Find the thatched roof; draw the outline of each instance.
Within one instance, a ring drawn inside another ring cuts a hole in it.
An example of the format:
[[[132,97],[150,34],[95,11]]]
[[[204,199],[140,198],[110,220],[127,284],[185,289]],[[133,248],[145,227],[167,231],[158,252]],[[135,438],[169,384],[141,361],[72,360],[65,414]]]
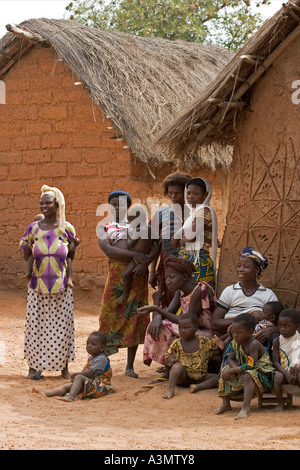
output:
[[[232,57],[232,53],[217,46],[178,41],[174,42],[154,37],[138,37],[114,31],[102,31],[67,20],[32,19],[22,23],[16,27],[6,27],[11,31],[0,40],[0,80],[5,74],[31,47],[52,47],[57,55],[85,85],[92,99],[111,120],[117,129],[123,136],[136,157],[150,166],[176,162],[159,148],[152,148],[151,144],[158,132],[175,117],[182,108],[193,101],[224,67]],[[195,163],[206,165],[213,169],[218,165],[227,168],[232,158],[225,150],[222,155],[212,156],[210,152],[204,153],[201,159],[197,158]],[[185,162],[190,165],[195,161],[189,157]],[[179,156],[178,162],[182,163],[183,157]]]
[[[175,158],[181,155],[197,154],[212,147],[221,151],[224,147],[232,145],[235,137],[235,125],[243,108],[248,105],[251,94],[251,87],[266,71],[279,55],[283,53],[291,42],[300,34],[300,0],[292,0],[282,7],[272,18],[265,22],[241,50],[197,98],[194,102],[183,109],[179,116],[158,135],[155,144],[159,144]]]

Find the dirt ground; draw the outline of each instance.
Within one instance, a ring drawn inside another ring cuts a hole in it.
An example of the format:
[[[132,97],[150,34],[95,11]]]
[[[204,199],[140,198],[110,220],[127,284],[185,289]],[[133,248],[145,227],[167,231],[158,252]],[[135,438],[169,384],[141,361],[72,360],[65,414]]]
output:
[[[300,413],[300,398],[294,397],[293,409],[278,413],[273,412],[274,405],[266,406],[259,410],[257,406],[257,399],[253,399],[251,416],[242,420],[234,420],[240,407],[239,403],[233,403],[233,411],[220,415],[214,414],[214,410],[220,403],[216,389],[192,394],[186,389],[178,388],[175,396],[169,400],[163,399],[162,395],[168,386],[163,382],[150,388],[144,388],[157,374],[157,363],[147,367],[142,363],[142,345],[138,350],[136,369],[139,379],[125,377],[126,349],[111,357],[113,372],[113,383],[117,393],[93,400],[81,400],[70,403],[62,402],[54,398],[45,398],[32,392],[33,385],[45,390],[66,383],[59,373],[45,372],[45,379],[37,382],[26,379],[28,368],[23,356],[23,338],[26,303],[26,288],[20,292],[0,291],[0,339],[5,345],[5,355],[2,347],[0,354],[0,450],[10,450],[194,450],[298,450],[300,439],[299,421]],[[80,370],[86,361],[85,341],[89,333],[98,328],[98,310],[97,300],[86,302],[75,297],[76,362],[69,365],[71,373]]]

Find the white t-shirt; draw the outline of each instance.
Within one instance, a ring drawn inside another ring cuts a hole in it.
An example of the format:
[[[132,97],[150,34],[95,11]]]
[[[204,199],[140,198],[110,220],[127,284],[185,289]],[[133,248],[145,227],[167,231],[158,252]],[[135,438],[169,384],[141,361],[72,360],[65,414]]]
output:
[[[271,289],[267,288],[260,284],[258,288],[252,295],[248,296],[245,295],[239,283],[226,287],[223,291],[220,297],[217,302],[217,305],[224,308],[228,310],[224,317],[226,319],[233,318],[239,314],[244,313],[250,313],[257,310],[261,311],[265,303],[278,300],[275,294]]]

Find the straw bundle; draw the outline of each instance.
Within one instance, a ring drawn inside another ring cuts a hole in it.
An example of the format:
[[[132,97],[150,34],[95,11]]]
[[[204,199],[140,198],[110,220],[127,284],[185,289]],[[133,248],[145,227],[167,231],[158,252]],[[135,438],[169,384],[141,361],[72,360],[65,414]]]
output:
[[[210,149],[218,149],[222,155],[225,147],[233,145],[235,134],[235,123],[241,111],[249,101],[251,87],[277,58],[300,33],[300,0],[293,0],[286,4],[269,20],[259,29],[241,50],[225,67],[213,81],[199,95],[191,104],[184,108],[174,121],[167,125],[157,137],[155,144],[163,147],[167,152],[175,158],[184,154],[199,154]]]

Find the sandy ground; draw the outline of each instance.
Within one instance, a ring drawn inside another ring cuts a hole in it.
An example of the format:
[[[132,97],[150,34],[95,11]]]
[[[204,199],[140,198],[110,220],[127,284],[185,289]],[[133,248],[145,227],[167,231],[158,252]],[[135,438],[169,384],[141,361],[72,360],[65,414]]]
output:
[[[113,372],[113,383],[116,393],[95,400],[81,400],[66,404],[54,398],[45,398],[31,392],[34,385],[44,390],[66,383],[59,373],[45,372],[45,379],[35,382],[26,378],[28,368],[23,356],[23,337],[26,300],[26,288],[20,292],[10,292],[0,291],[0,339],[5,345],[5,355],[2,347],[0,354],[0,449],[31,450],[196,450],[298,450],[300,441],[299,421],[300,413],[300,398],[294,397],[293,408],[278,414],[272,411],[275,406],[269,405],[259,410],[257,406],[257,399],[253,399],[251,416],[239,421],[234,420],[240,407],[239,403],[233,403],[233,411],[222,415],[214,415],[214,410],[220,403],[216,389],[192,394],[186,389],[178,388],[175,396],[169,401],[161,397],[167,387],[167,383],[160,383],[151,388],[144,388],[157,374],[157,363],[147,367],[142,362],[142,345],[138,350],[136,369],[139,379],[125,377],[126,349],[111,357]],[[98,328],[98,302],[85,302],[75,297],[76,362],[69,365],[71,373],[80,370],[86,361],[85,341],[89,333]]]

